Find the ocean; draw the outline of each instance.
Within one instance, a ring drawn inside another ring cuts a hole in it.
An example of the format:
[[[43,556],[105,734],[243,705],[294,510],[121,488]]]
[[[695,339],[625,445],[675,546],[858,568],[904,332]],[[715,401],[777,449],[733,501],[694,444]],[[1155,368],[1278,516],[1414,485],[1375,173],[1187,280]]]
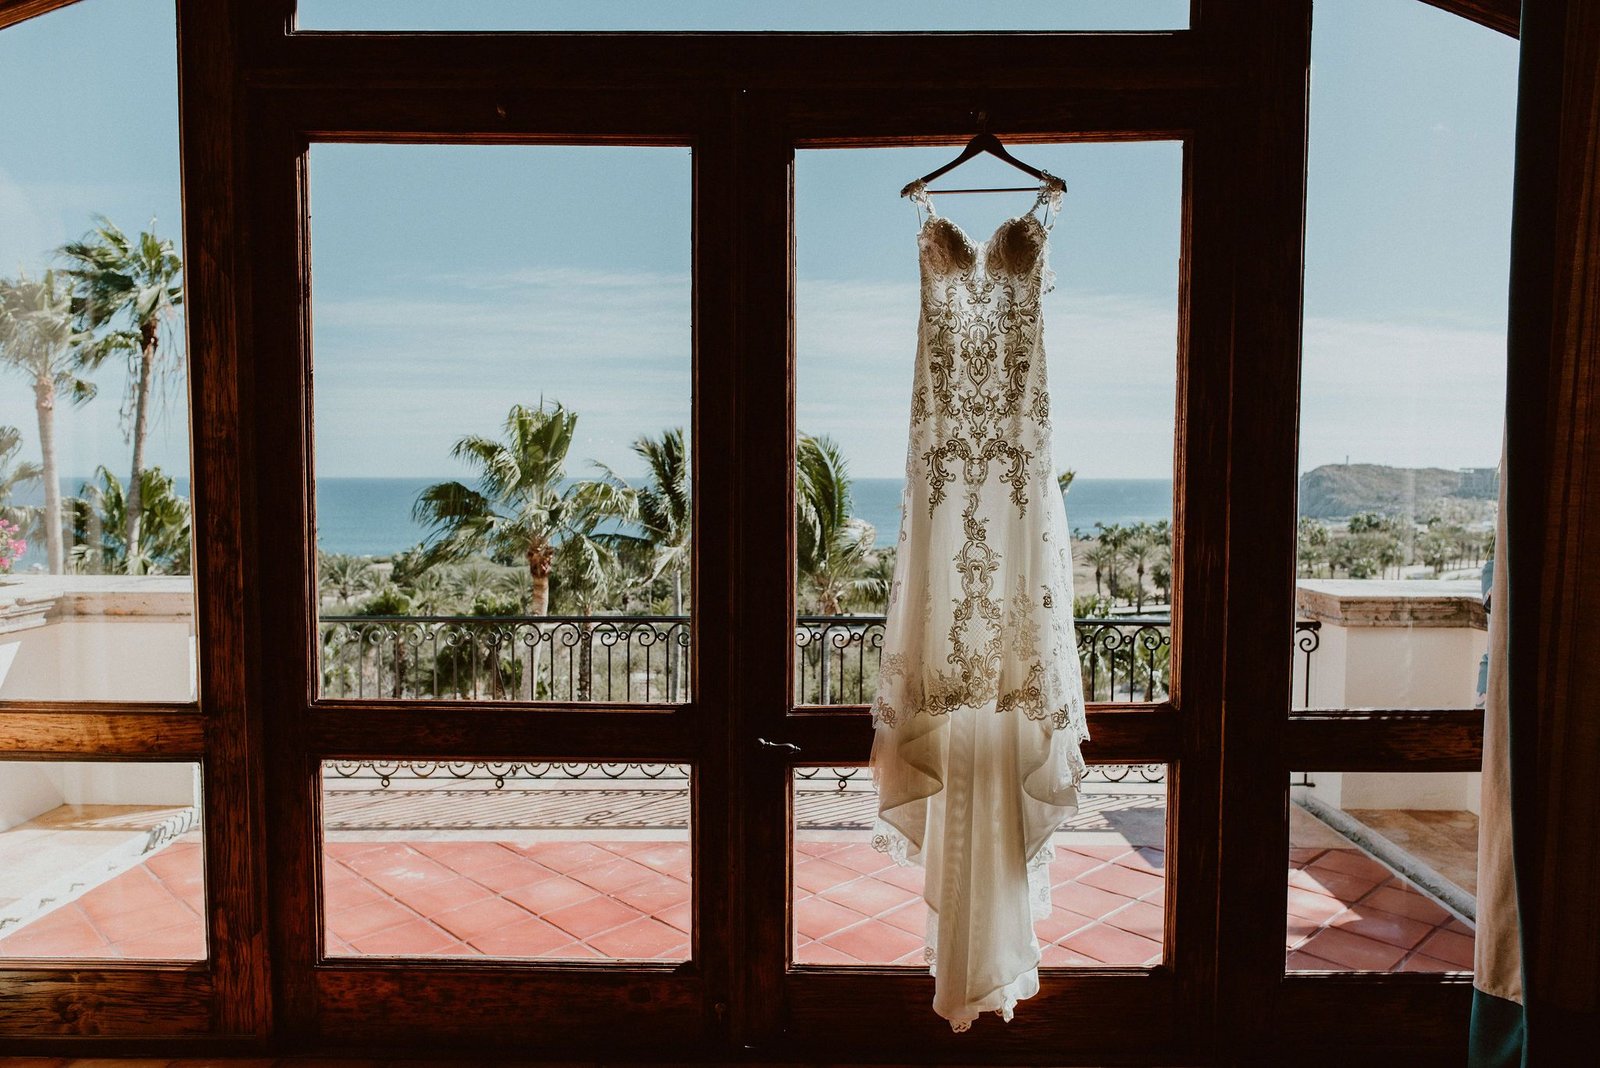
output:
[[[410,518],[410,508],[420,491],[437,479],[382,479],[332,478],[321,480],[317,486],[320,547],[327,552],[357,555],[385,555],[418,543],[425,531]],[[1172,519],[1172,484],[1170,480],[1098,479],[1075,479],[1066,499],[1069,522],[1074,529],[1092,529],[1097,521],[1109,524]],[[892,545],[898,533],[902,480],[895,478],[858,479],[852,484],[853,513],[874,526],[879,546]]]
[[[411,507],[420,492],[439,478],[324,478],[317,483],[319,546],[325,552],[354,555],[386,556],[416,545],[425,536],[424,528],[411,519]],[[1092,530],[1097,521],[1110,525],[1172,518],[1172,481],[1153,479],[1078,479],[1073,482],[1066,501],[1069,522],[1074,530]],[[902,480],[897,478],[866,478],[853,481],[853,513],[874,526],[878,546],[892,545],[898,532]],[[19,571],[42,558],[42,546],[31,548],[18,567]],[[75,494],[86,480],[79,478],[63,479],[63,495]],[[35,486],[32,493],[18,494],[21,503],[37,503],[41,493]],[[187,496],[187,479],[177,479],[177,491]]]

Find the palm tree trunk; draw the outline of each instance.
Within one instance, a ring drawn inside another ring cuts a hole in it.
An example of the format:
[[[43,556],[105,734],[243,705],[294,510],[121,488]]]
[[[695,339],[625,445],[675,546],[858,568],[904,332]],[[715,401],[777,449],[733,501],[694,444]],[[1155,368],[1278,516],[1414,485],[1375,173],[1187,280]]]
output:
[[[682,614],[682,571],[675,567],[673,576],[672,614],[675,620],[668,628],[668,638],[666,648],[666,674],[668,701],[678,701],[678,686],[676,628],[677,623],[676,618]]]
[[[529,613],[535,617],[542,617],[548,614],[551,555],[547,548],[537,545],[530,545],[525,554],[530,576],[530,596]],[[544,624],[536,622],[532,624],[534,640],[531,647],[530,666],[530,694],[532,699],[538,700],[538,680],[544,635]],[[550,653],[550,674],[549,683],[550,695],[554,696],[555,680],[555,650],[552,637]]]
[[[145,447],[149,428],[150,393],[153,386],[157,336],[153,324],[144,324],[141,328],[141,345],[138,380],[135,391],[134,403],[132,471],[126,495],[125,543],[128,574],[143,573],[139,548],[141,529],[142,495],[142,475],[144,468]]]
[[[35,381],[36,407],[39,430],[42,474],[44,485],[44,513],[42,519],[45,530],[48,571],[53,574],[64,573],[64,551],[60,491],[60,477],[58,473],[54,426],[56,391],[53,379],[42,374]]]

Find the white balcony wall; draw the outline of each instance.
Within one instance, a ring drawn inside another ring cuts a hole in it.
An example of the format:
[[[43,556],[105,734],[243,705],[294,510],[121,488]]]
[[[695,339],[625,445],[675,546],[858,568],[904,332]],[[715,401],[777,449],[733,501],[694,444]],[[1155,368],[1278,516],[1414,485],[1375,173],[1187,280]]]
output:
[[[195,647],[192,587],[189,577],[87,576],[8,576],[0,580],[0,700],[191,701],[195,696]]]
[[[200,803],[199,766],[189,762],[114,762],[0,761],[0,832],[66,805],[107,805],[153,807],[198,807]]]
[[[1319,646],[1313,654],[1308,702],[1297,656],[1295,706],[1315,709],[1412,708],[1469,708],[1475,706],[1479,665],[1487,647],[1486,616],[1477,580],[1300,580],[1297,590],[1298,617],[1320,622]],[[1316,786],[1307,791],[1329,806],[1347,809],[1428,809],[1478,812],[1479,773],[1333,773],[1307,767]]]

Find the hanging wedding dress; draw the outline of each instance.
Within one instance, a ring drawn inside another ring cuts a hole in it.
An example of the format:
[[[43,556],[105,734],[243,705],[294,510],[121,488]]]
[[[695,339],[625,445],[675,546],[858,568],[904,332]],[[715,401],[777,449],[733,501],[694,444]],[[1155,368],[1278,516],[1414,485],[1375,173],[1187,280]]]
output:
[[[958,226],[935,213],[923,183],[913,183],[908,195],[928,213],[919,230],[921,310],[901,525],[873,718],[872,767],[880,798],[873,845],[899,861],[925,867],[926,956],[935,978],[934,1009],[961,1032],[984,1010],[1010,1019],[1016,1002],[1037,993],[1040,952],[1032,922],[1050,912],[1050,836],[1076,810],[1087,734],[1073,614],[1071,544],[1065,509],[1053,467],[1040,298],[1054,283],[1045,258],[1048,231],[1065,186],[1047,174],[1032,210],[1002,223],[989,240],[976,246]]]

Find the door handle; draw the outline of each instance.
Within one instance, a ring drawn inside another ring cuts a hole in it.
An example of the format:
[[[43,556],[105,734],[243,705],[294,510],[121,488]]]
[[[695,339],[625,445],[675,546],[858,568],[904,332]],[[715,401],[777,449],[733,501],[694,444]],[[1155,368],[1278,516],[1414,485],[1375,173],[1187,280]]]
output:
[[[763,738],[757,738],[758,745],[767,750],[784,750],[791,754],[799,754],[801,749],[797,744],[786,742],[776,742]]]

